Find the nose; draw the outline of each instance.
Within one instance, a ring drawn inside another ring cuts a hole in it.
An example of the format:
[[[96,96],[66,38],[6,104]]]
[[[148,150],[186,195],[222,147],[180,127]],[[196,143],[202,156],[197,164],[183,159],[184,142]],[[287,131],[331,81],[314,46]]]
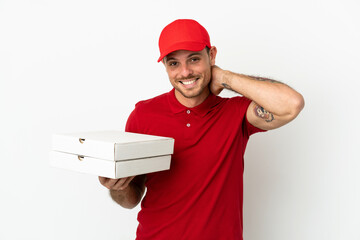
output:
[[[181,78],[186,78],[193,74],[193,71],[191,67],[187,64],[182,64],[180,70],[180,71]]]

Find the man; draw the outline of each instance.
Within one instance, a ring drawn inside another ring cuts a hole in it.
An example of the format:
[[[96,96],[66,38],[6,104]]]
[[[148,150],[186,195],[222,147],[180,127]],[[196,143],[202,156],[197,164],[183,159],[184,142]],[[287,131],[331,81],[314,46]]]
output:
[[[243,168],[243,156],[249,136],[254,133],[277,128],[293,120],[303,108],[304,100],[300,94],[286,85],[273,80],[242,75],[221,69],[214,64],[217,52],[216,47],[211,45],[208,33],[199,23],[193,20],[180,19],[171,23],[164,28],[159,38],[160,57],[157,61],[162,61],[174,89],[167,93],[148,100],[139,102],[129,117],[126,127],[126,131],[170,137],[175,138],[175,146],[170,170],[140,176],[117,179],[99,178],[101,183],[110,190],[111,197],[124,208],[134,208],[140,201],[147,186],[147,192],[141,204],[141,210],[138,215],[137,240],[149,239],[224,240],[242,240]],[[222,98],[217,96],[225,87],[243,95],[245,97]]]

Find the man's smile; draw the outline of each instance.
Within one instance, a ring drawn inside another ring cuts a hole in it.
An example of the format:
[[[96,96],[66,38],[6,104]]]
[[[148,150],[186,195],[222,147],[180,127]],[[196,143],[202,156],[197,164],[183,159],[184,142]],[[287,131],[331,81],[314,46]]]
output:
[[[179,81],[185,88],[189,88],[193,87],[200,78],[201,77],[197,77],[194,79],[190,79]]]

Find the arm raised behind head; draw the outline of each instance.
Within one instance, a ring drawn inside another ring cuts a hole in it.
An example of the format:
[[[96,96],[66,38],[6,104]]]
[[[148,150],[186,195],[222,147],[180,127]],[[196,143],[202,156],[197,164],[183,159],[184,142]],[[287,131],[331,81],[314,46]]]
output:
[[[304,99],[302,95],[287,85],[277,81],[266,78],[255,77],[226,71],[216,66],[212,66],[212,78],[210,86],[211,91],[215,94],[219,94],[224,88],[234,91],[252,100],[252,102],[249,106],[247,112],[247,120],[253,125],[264,130],[271,130],[282,126],[293,120],[300,112],[304,106]]]

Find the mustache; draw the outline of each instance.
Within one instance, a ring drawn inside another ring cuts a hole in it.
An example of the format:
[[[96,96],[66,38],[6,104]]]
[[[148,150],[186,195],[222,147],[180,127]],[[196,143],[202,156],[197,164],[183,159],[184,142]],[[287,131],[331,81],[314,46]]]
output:
[[[185,77],[179,78],[177,78],[176,81],[183,81],[190,80],[202,77],[199,75],[190,75]]]

